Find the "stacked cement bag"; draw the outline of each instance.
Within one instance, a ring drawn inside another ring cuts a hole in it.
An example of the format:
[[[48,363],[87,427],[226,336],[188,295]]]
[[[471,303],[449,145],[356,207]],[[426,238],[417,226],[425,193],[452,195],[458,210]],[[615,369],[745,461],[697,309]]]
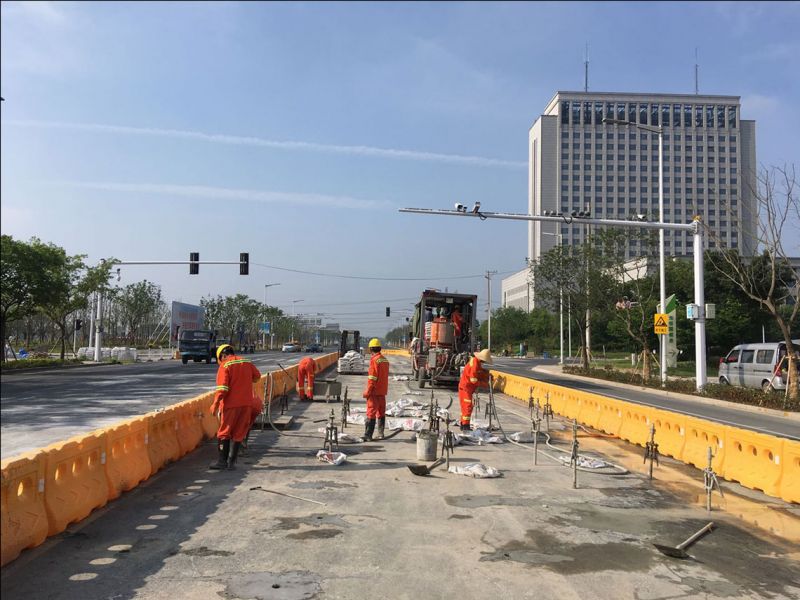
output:
[[[77,358],[84,360],[94,360],[94,355],[95,351],[94,347],[80,347],[77,352]],[[101,350],[101,360],[107,360],[112,358],[112,352],[114,349],[106,347],[102,347]]]
[[[338,360],[338,373],[357,373],[359,374],[365,372],[366,366],[363,356],[359,353],[351,350]]]

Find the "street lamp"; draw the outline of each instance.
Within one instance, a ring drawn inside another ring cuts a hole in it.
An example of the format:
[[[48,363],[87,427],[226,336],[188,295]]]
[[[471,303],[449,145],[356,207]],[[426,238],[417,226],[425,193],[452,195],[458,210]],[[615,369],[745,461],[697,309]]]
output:
[[[264,287],[265,288],[264,295],[264,304],[266,307],[267,303],[267,289],[270,287],[277,286],[281,284],[279,283],[271,283],[269,284],[265,284]]]
[[[266,311],[267,303],[267,291],[269,287],[280,285],[280,283],[272,283],[263,285],[265,289],[264,292],[264,306]],[[266,346],[266,337],[267,335],[265,331],[263,338],[263,345]],[[270,334],[271,336],[271,340],[273,339],[274,335],[271,330]],[[270,345],[270,349],[272,349],[272,342]]]
[[[564,365],[564,327],[563,292],[563,285],[559,285],[559,296],[560,332],[560,355],[559,364]],[[543,232],[542,230],[541,235],[549,235],[557,237],[559,249],[559,253],[563,252],[562,238],[563,234],[561,232],[557,233]]]
[[[295,341],[294,338],[295,312],[295,307],[296,303],[302,302],[305,300],[301,299],[295,299],[297,300],[292,300],[292,318],[291,341]]]
[[[637,128],[658,134],[659,148],[659,223],[664,224],[663,172],[663,126],[656,126],[634,123],[630,121],[608,118],[604,118],[602,123],[616,125],[632,125]],[[665,230],[662,226],[659,230],[659,272],[660,294],[660,311],[666,311],[665,257],[664,242]],[[666,385],[667,374],[666,349],[668,335],[659,335],[661,380],[662,388]]]

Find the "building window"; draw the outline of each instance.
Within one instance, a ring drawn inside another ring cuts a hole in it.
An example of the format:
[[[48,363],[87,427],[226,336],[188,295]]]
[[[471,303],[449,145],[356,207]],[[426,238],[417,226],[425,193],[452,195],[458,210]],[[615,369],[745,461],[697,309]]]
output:
[[[736,107],[727,107],[728,123],[728,128],[736,128],[737,126],[736,111]],[[731,141],[735,141],[735,136],[731,136]]]
[[[601,124],[603,119],[603,102],[595,102],[594,107],[594,113],[595,125]]]
[[[574,131],[572,135],[572,138],[575,139],[580,139],[580,132],[576,131]]]
[[[632,123],[636,123],[636,104],[634,103],[629,103],[628,106],[628,119],[626,119]]]
[[[565,125],[569,124],[569,101],[562,101],[560,110],[561,114],[561,124]]]
[[[683,115],[684,113],[683,123],[684,127],[691,127],[692,123],[692,109],[691,105],[683,105]]]
[[[591,124],[591,103],[587,102],[583,102],[583,125],[587,125]]]
[[[561,138],[564,139],[568,139],[569,137],[569,132],[565,130],[562,130],[561,134]],[[568,116],[568,113],[567,114]]]
[[[695,106],[694,117],[694,126],[697,128],[701,128],[703,125],[703,107],[698,105],[699,106]]]
[[[571,124],[576,125],[580,123],[580,103],[574,100],[571,104]]]
[[[616,106],[616,118],[619,120],[625,120],[625,103],[617,103]]]
[[[708,128],[714,126],[714,106],[706,106],[706,121],[705,126]]]
[[[662,105],[661,110],[661,126],[670,126],[670,105]]]
[[[725,125],[725,106],[716,106],[716,124],[717,128],[723,128]]]
[[[659,126],[659,116],[660,108],[658,104],[652,104],[651,107],[650,124],[654,126]]]

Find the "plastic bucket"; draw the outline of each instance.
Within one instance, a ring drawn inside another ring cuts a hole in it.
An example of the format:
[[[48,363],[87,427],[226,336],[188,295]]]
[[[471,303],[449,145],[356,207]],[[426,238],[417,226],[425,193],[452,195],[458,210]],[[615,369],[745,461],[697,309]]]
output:
[[[436,457],[438,434],[427,431],[421,431],[417,433],[417,460],[424,461],[432,461],[436,460]]]

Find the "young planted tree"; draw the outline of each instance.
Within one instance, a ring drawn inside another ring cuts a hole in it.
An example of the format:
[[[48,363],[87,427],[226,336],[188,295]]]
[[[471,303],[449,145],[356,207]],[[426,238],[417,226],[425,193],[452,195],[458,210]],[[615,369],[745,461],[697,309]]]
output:
[[[155,313],[164,309],[160,286],[145,280],[141,282],[130,284],[119,290],[115,299],[120,321],[131,345],[135,345],[141,326],[153,318]]]
[[[755,198],[755,215],[738,215],[735,206],[729,206],[728,210],[732,218],[745,219],[750,218],[755,223],[751,243],[757,254],[751,258],[741,256],[737,248],[731,247],[709,228],[705,228],[717,252],[709,253],[716,269],[733,283],[749,299],[756,302],[776,322],[787,349],[788,374],[787,397],[793,403],[800,401],[800,383],[798,376],[798,349],[792,340],[792,332],[796,335],[798,321],[800,281],[789,260],[791,254],[800,255],[800,250],[797,246],[787,247],[789,236],[800,230],[800,199],[797,194],[795,167],[765,167],[757,176],[756,189],[752,190]]]
[[[590,324],[588,316],[590,312],[600,310],[608,303],[609,292],[614,286],[612,279],[606,269],[607,262],[598,246],[591,237],[587,242],[574,248],[558,245],[531,264],[531,275],[536,283],[536,303],[545,305],[551,308],[558,306],[561,292],[565,300],[569,299],[572,307],[572,316],[579,330],[584,332],[584,340]],[[581,344],[581,368],[588,368],[590,359],[588,345]]]
[[[40,300],[39,309],[58,327],[61,347],[60,352],[61,361],[65,358],[69,317],[76,311],[84,308],[88,302],[90,295],[95,292],[101,292],[107,289],[112,264],[109,260],[102,262],[98,267],[88,267],[82,260],[86,257],[82,255],[68,256],[63,249],[58,248],[59,260],[53,267],[52,277],[54,282],[48,295]]]

